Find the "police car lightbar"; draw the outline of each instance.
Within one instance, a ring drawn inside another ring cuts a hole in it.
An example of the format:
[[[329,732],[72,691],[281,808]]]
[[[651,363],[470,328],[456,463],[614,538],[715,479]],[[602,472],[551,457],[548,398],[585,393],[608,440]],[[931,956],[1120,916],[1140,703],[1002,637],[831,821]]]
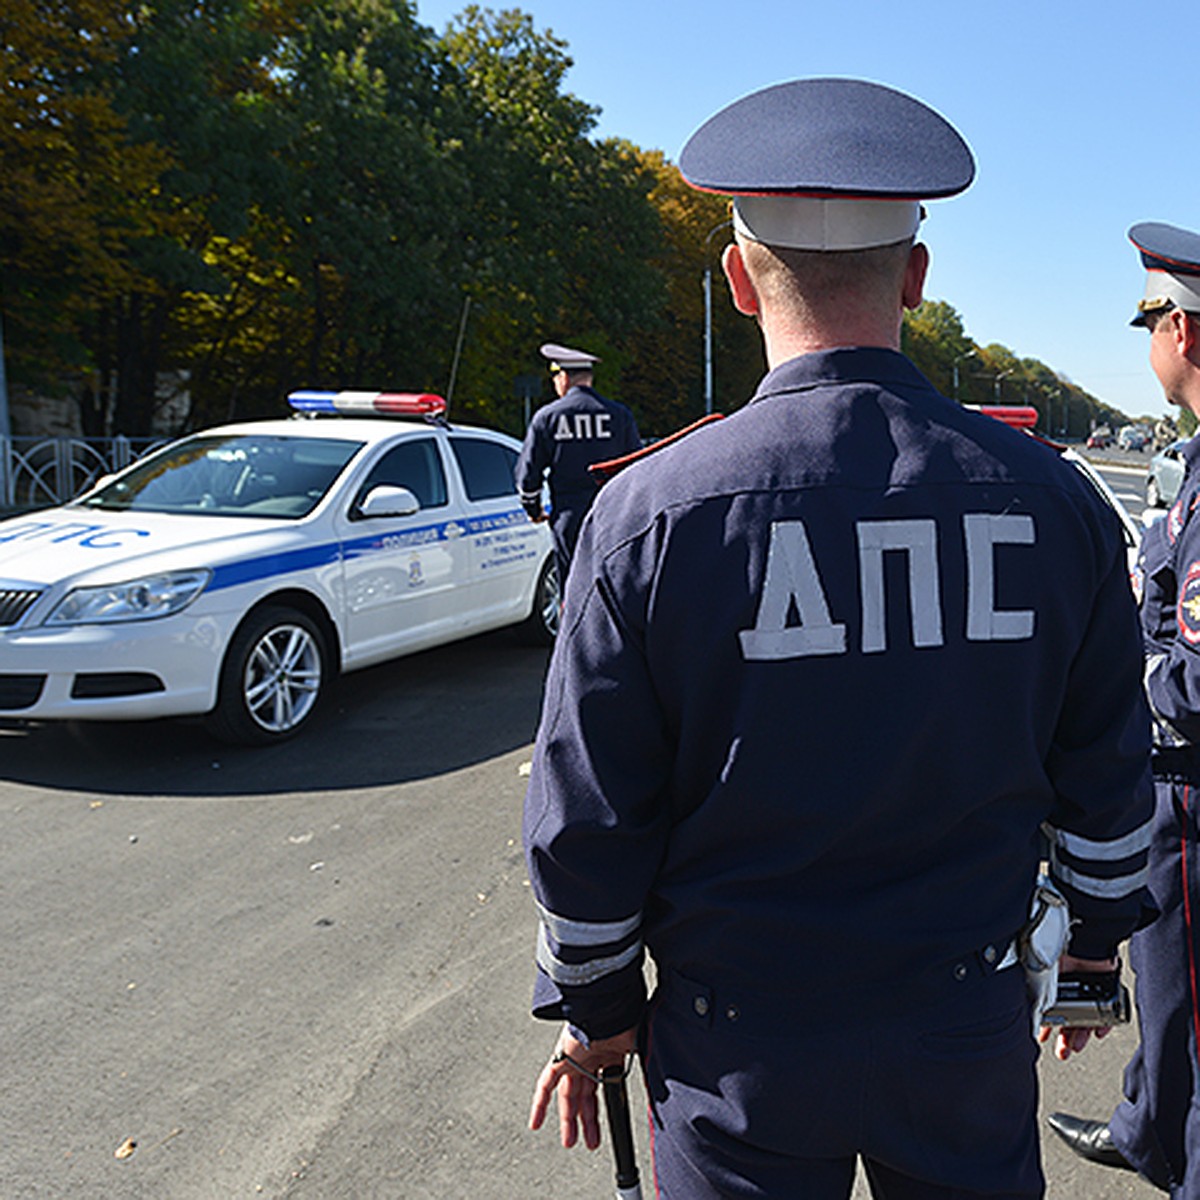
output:
[[[1032,406],[1010,405],[964,405],[968,408],[999,420],[1017,429],[1032,429],[1036,426],[1039,416],[1037,409]]]
[[[288,402],[296,412],[348,415],[369,415],[435,417],[443,415],[446,410],[446,401],[440,396],[428,393],[393,393],[387,392],[300,390],[289,393]]]

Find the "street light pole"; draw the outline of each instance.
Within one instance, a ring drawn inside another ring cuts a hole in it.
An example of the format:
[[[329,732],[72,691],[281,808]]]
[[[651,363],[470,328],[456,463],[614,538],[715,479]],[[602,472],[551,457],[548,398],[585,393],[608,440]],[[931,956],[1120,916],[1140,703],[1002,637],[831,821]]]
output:
[[[1066,424],[1067,407],[1062,388],[1055,387],[1047,396],[1048,428],[1053,432],[1054,401],[1058,399],[1063,399],[1063,422],[1058,433],[1065,435],[1067,431]]]
[[[703,283],[705,311],[705,373],[704,380],[705,414],[710,415],[713,410],[713,360],[712,337],[712,272],[709,254],[711,245],[711,240],[717,233],[731,225],[732,221],[727,219],[710,230],[705,239],[704,250],[705,265]]]
[[[704,390],[706,415],[711,414],[713,403],[712,340],[712,331],[711,266],[706,262],[703,281],[704,297],[705,338],[704,343]]]
[[[1001,372],[994,377],[994,394],[996,402],[999,403],[1001,398],[1000,384],[1002,379],[1009,375],[1013,374],[1017,369],[1014,367]]]
[[[955,401],[959,401],[959,369],[958,365],[960,362],[973,357],[977,357],[977,351],[973,349],[964,354],[960,355],[953,360],[952,368],[953,378],[953,397]]]

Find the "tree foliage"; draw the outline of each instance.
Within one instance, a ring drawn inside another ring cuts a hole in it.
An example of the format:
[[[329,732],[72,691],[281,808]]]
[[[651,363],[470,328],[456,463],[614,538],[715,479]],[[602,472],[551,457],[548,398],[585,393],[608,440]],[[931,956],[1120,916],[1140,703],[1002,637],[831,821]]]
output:
[[[689,189],[663,153],[593,136],[598,110],[567,90],[569,47],[521,11],[468,7],[440,34],[419,24],[412,0],[7,0],[0,18],[5,85],[0,91],[0,305],[12,382],[47,393],[75,395],[92,432],[147,433],[161,400],[159,382],[171,371],[187,377],[194,424],[279,411],[281,393],[298,386],[453,389],[453,413],[520,432],[524,412],[517,377],[545,379],[537,345],[549,340],[583,345],[602,356],[598,385],[633,406],[645,431],[662,435],[704,414],[710,359],[713,408],[728,412],[749,397],[764,366],[757,328],[732,310],[718,265],[727,234],[727,201]],[[967,402],[1028,400],[1053,432],[1065,421],[1074,435],[1111,411],[1041,363],[971,341],[951,305],[937,300],[905,318],[904,348],[940,389]],[[711,317],[705,310],[704,279],[711,283]]]
[[[166,146],[134,142],[114,101],[114,68],[131,44],[133,32],[125,5],[99,0],[70,4],[7,0],[0,18],[0,50],[4,80],[0,100],[0,261],[3,265],[3,317],[16,379],[29,378],[57,390],[89,364],[86,328],[106,298],[142,288],[148,282],[126,251],[132,233],[156,228],[145,201],[172,160]]]
[[[927,301],[904,317],[901,346],[936,387],[948,396],[971,405],[1020,404],[1037,409],[1039,430],[1050,437],[1083,437],[1097,424],[1106,421],[1124,423],[1126,418],[1040,361],[1031,358],[1019,359],[1010,349],[996,342],[982,347],[967,336],[960,315],[948,302]]]

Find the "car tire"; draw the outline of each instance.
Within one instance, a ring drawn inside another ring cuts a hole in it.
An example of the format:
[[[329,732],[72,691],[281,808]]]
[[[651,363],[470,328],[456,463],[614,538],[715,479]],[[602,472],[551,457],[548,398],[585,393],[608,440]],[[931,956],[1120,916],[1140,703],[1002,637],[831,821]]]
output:
[[[1156,479],[1152,476],[1148,478],[1145,489],[1145,498],[1147,506],[1153,508],[1164,507],[1163,497]]]
[[[547,647],[552,646],[557,636],[561,609],[561,594],[554,557],[550,556],[542,567],[534,593],[532,608],[530,614],[519,628],[521,639],[532,644]]]
[[[242,745],[266,745],[292,738],[311,722],[327,689],[330,672],[330,658],[324,636],[315,622],[299,610],[273,606],[251,613],[238,628],[230,642],[221,670],[217,704],[205,721],[210,732],[220,740]]]

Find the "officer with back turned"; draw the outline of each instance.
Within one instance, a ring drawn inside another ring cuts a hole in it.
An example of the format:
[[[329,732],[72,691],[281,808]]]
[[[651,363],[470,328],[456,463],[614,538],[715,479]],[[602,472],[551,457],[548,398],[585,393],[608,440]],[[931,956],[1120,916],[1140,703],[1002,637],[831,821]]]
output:
[[[602,396],[593,387],[593,366],[600,359],[586,352],[548,343],[541,346],[541,354],[549,360],[557,399],[539,409],[529,425],[515,472],[515,481],[523,506],[534,521],[545,519],[542,503],[542,483],[548,482],[550,494],[550,518],[560,585],[564,585],[581,524],[596,495],[597,485],[587,471],[591,464],[625,455],[641,447],[635,417],[625,405]]]
[[[1040,1197],[1035,1040],[1021,957],[1045,833],[1053,847],[1053,873],[1073,912],[1068,966],[1112,970],[1117,944],[1142,920],[1150,786],[1139,633],[1118,520],[1082,477],[1037,441],[942,397],[899,350],[902,310],[920,304],[929,254],[917,239],[923,201],[962,192],[975,170],[968,146],[942,117],[906,94],[855,79],[812,79],[766,88],[720,111],[685,146],[679,166],[692,186],[734,196],[734,239],[722,259],[735,306],[760,324],[770,370],[746,406],[628,467],[605,485],[584,523],[567,586],[565,623],[553,653],[526,803],[524,840],[540,922],[533,1013],[562,1023],[556,1050],[535,1085],[530,1124],[539,1127],[556,1095],[563,1143],[599,1141],[594,1073],[638,1047],[650,1100],[656,1193],[670,1200],[758,1197],[846,1200],[859,1158],[876,1197]],[[657,967],[657,991],[647,1001],[642,964],[648,949]]]

